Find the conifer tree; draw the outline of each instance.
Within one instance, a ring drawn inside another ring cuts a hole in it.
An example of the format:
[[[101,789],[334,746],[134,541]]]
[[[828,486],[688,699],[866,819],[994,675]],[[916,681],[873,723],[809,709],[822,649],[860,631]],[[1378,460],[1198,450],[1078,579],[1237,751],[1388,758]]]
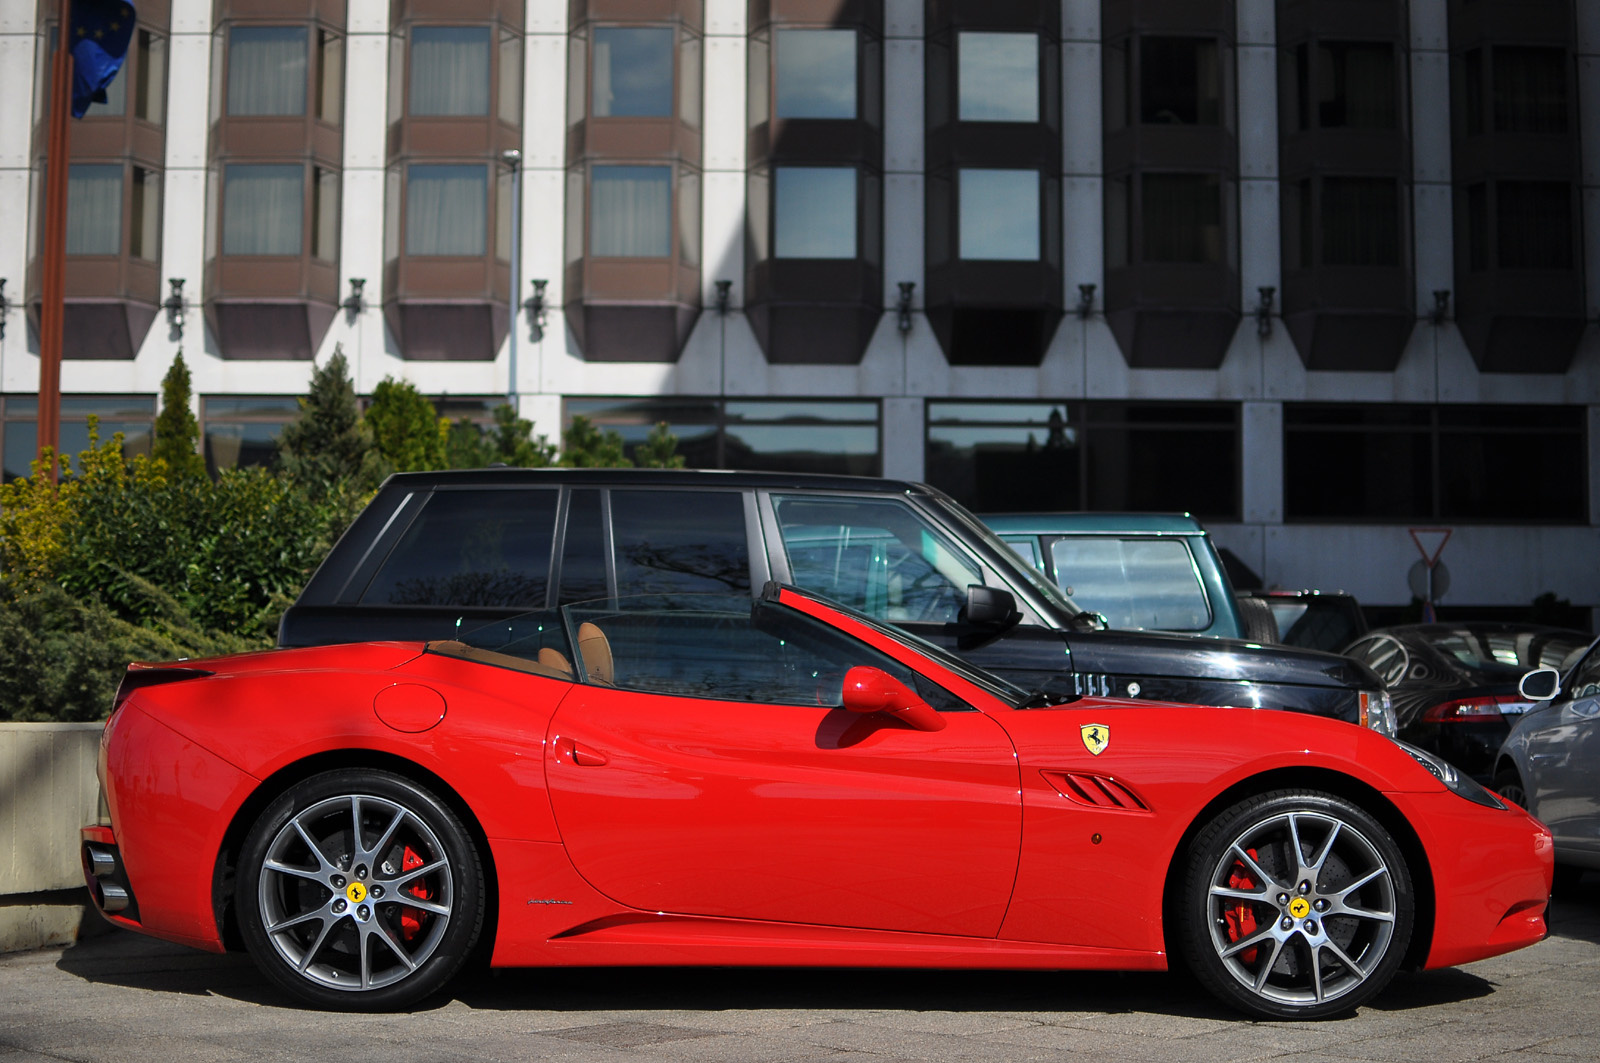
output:
[[[379,478],[370,429],[361,421],[355,391],[341,347],[337,347],[325,365],[313,371],[308,394],[300,398],[300,412],[295,420],[285,426],[278,438],[278,466],[282,471],[304,484],[314,497],[323,497],[339,484],[350,481],[361,487],[369,486]]]
[[[162,381],[161,409],[155,421],[152,457],[165,460],[169,472],[175,477],[196,476],[206,473],[205,461],[197,449],[200,432],[197,420],[191,408],[191,375],[180,350]]]
[[[364,415],[364,421],[371,430],[375,449],[394,471],[427,471],[446,467],[446,445],[449,421],[439,417],[432,403],[409,381],[387,377],[374,388],[371,402]]]
[[[563,435],[560,465],[564,467],[587,468],[631,468],[634,463],[625,456],[623,438],[614,430],[601,430],[582,415],[575,415],[570,426]]]
[[[652,428],[645,441],[636,448],[634,455],[640,468],[684,468],[686,461],[685,457],[676,453],[678,438],[671,432],[667,422],[661,421]]]

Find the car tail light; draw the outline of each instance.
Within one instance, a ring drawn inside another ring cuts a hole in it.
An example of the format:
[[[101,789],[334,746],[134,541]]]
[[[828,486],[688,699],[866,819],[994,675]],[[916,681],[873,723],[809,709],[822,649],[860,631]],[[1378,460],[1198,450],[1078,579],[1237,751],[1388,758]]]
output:
[[[211,671],[199,668],[178,666],[153,666],[136,663],[130,665],[116,691],[111,712],[115,713],[132,693],[140,689],[188,679],[200,678],[216,674]]]
[[[1521,700],[1517,695],[1501,695],[1450,699],[1426,709],[1421,718],[1423,722],[1439,723],[1499,721],[1502,717],[1501,706]]]

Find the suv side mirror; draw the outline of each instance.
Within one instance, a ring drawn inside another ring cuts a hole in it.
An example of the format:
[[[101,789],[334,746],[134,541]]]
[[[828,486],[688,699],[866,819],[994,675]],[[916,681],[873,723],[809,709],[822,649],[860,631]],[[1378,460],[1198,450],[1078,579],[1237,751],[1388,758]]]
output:
[[[1547,701],[1552,699],[1559,693],[1560,679],[1558,671],[1552,668],[1542,667],[1527,673],[1521,678],[1518,689],[1522,696],[1534,701]]]
[[[916,729],[924,731],[939,731],[947,725],[945,719],[935,710],[904,685],[882,670],[868,666],[856,666],[849,669],[844,678],[843,687],[843,707],[854,713],[867,714],[878,712],[886,712]]]
[[[1007,591],[972,583],[967,589],[967,599],[962,618],[968,623],[981,626],[1002,625],[1013,625],[1021,619],[1013,595]]]

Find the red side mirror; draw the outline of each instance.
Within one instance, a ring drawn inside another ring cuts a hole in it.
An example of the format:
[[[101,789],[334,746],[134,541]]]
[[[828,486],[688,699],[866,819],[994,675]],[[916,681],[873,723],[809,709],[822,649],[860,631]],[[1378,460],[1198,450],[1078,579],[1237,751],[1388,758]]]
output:
[[[843,705],[849,711],[862,714],[885,712],[919,730],[940,731],[947,725],[945,719],[904,685],[880,669],[866,666],[855,666],[846,673],[843,685]]]

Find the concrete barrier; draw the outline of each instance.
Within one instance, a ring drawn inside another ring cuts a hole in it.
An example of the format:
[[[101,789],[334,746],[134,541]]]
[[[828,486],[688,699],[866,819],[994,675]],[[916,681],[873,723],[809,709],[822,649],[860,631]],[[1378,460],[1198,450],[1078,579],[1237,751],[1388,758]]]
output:
[[[96,766],[101,723],[0,723],[0,952],[72,943],[84,921],[87,901],[78,852],[80,827],[98,819],[100,800]],[[88,915],[90,922],[100,921],[97,914]]]

